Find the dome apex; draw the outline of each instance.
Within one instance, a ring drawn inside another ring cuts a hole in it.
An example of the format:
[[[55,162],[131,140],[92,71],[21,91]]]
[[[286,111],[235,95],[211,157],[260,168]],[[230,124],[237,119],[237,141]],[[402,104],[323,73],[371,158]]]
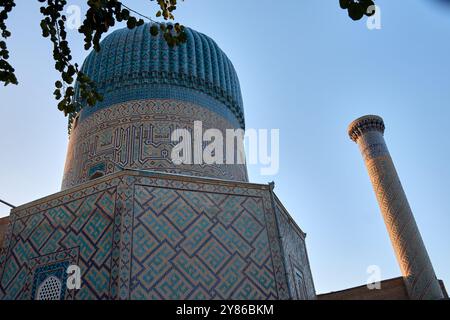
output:
[[[77,87],[75,99],[80,102],[78,111],[71,115],[71,119],[80,112],[80,121],[100,109],[119,103],[134,100],[158,98],[176,98],[202,104],[201,101],[209,100],[203,104],[217,112],[243,129],[245,125],[243,105],[239,81],[235,70],[231,62],[225,54],[211,38],[190,28],[185,28],[187,35],[187,42],[171,48],[166,42],[161,32],[156,37],[150,34],[151,23],[148,23],[130,30],[127,28],[119,29],[108,35],[101,43],[101,48],[99,52],[92,51],[88,56],[83,64],[82,71],[95,81],[99,92],[104,96],[104,100],[93,107],[88,107],[81,99]]]

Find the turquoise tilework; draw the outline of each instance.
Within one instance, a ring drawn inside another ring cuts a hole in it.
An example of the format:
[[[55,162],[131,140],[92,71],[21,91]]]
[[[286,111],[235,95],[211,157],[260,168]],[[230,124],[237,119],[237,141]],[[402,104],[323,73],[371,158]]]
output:
[[[263,216],[264,210],[261,198],[255,198],[242,196],[161,188],[146,186],[135,186],[135,192],[132,257],[130,299],[193,299],[198,296],[207,299],[273,299],[278,295],[274,274],[274,267],[272,263],[268,235],[267,224]]]
[[[147,99],[177,99],[197,104],[214,111],[241,127],[245,128],[244,111],[239,81],[235,70],[231,62],[225,54],[210,37],[186,27],[187,43],[171,48],[167,44],[161,32],[156,38],[150,35],[150,23],[131,30],[126,28],[117,30],[105,38],[101,44],[102,48],[100,52],[90,52],[83,65],[82,71],[96,82],[98,91],[104,95],[104,101],[99,103],[93,108],[86,108],[86,103],[80,99],[78,86],[76,89],[76,99],[80,104],[78,111],[85,109],[81,114],[80,119],[84,119],[96,111],[111,105],[132,100]]]

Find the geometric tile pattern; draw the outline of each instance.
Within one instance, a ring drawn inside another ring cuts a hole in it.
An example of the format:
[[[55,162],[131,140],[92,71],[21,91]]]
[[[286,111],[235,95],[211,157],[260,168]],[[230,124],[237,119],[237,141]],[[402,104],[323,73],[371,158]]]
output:
[[[366,165],[389,235],[406,284],[409,296],[414,300],[442,299],[443,295],[432,265],[409,204],[392,159],[390,155],[383,136],[385,128],[383,120],[377,116],[367,116],[356,120],[349,126],[350,137],[358,144]]]
[[[415,300],[432,299],[438,299],[442,298],[442,292],[438,282],[432,265],[407,199],[395,170],[392,160],[389,156],[387,157],[379,157],[375,160],[365,162],[372,180],[373,187],[377,194],[377,198],[398,260],[411,298]]]
[[[96,180],[77,188],[70,189],[12,210],[10,228],[6,239],[0,274],[0,299],[31,299],[41,273],[54,271],[56,266],[69,263],[78,265],[81,270],[81,289],[77,291],[64,290],[64,299],[292,299],[289,289],[284,257],[274,209],[275,205],[268,186],[229,181],[216,181],[201,178],[151,172],[139,172],[126,170]]]
[[[291,218],[277,197],[275,195],[276,210],[282,245],[289,288],[291,295],[294,299],[315,299],[316,295],[308,256],[306,248],[305,238],[305,234]],[[299,288],[298,278],[298,274],[303,274],[301,288]]]
[[[275,299],[277,294],[264,214],[261,198],[222,194],[149,187],[145,186],[135,186],[134,224],[131,299],[141,298],[150,299],[191,299],[197,297],[208,299]]]
[[[108,298],[111,266],[112,225],[114,212],[115,189],[108,189],[68,203],[60,206],[56,206],[32,215],[26,215],[14,220],[13,225],[13,234],[8,245],[8,254],[1,280],[1,286],[6,292],[5,299],[29,299],[26,283],[30,281],[29,274],[33,259],[44,257],[55,252],[75,247],[79,253],[77,263],[82,271],[82,290],[78,291],[76,298],[83,299],[103,299]]]
[[[198,105],[174,99],[147,99],[145,100],[135,100],[114,105],[96,112],[76,125],[71,134],[67,155],[62,186],[63,190],[79,185],[90,180],[93,174],[98,172],[106,175],[121,170],[121,168],[150,170],[231,180],[248,181],[247,172],[245,164],[173,164],[171,154],[173,147],[177,144],[171,141],[172,132],[176,129],[185,129],[190,131],[193,138],[194,121],[202,121],[203,132],[212,128],[219,130],[225,138],[227,129],[237,128],[224,118],[213,111],[204,108]],[[226,142],[222,153],[226,155]],[[237,154],[236,144],[234,149]]]

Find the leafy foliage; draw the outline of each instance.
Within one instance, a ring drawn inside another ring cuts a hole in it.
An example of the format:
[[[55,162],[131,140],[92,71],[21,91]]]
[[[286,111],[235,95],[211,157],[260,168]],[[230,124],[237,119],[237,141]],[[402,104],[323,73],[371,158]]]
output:
[[[73,84],[77,79],[81,99],[91,107],[104,98],[97,92],[94,82],[87,75],[80,71],[78,64],[71,64],[72,56],[66,37],[65,25],[66,17],[63,13],[64,8],[67,4],[67,0],[37,0],[47,4],[40,9],[44,17],[41,22],[42,35],[50,40],[53,44],[53,57],[55,61],[55,69],[60,72],[62,78],[55,83],[54,95],[58,103],[58,109],[67,114],[76,111],[80,101],[75,101],[75,90]],[[133,16],[130,9],[117,0],[87,0],[88,9],[83,22],[78,31],[84,35],[84,46],[87,51],[92,47],[97,51],[101,49],[100,42],[104,33],[108,32],[109,28],[114,26],[116,22],[126,22],[128,28],[131,29],[144,24],[144,19]],[[167,26],[163,24],[154,24],[161,27],[152,28],[151,33],[156,36],[161,29],[168,44],[172,46],[185,41],[184,28],[178,24]],[[172,11],[176,8],[176,1],[158,1],[165,19],[173,19]]]
[[[67,33],[65,29],[65,23],[67,18],[63,13],[68,1],[64,0],[38,0],[42,5],[40,9],[43,17],[40,23],[43,37],[47,38],[53,43],[53,56],[55,63],[55,69],[61,74],[61,79],[55,82],[54,96],[58,102],[58,108],[66,115],[77,110],[80,101],[75,101],[75,92],[74,83],[78,80],[80,97],[91,107],[103,99],[96,89],[96,84],[85,74],[81,72],[77,63],[73,64],[70,46],[67,40]],[[100,42],[103,35],[118,22],[126,22],[127,27],[131,29],[144,24],[144,18],[153,22],[149,31],[152,36],[157,36],[161,32],[168,45],[172,47],[188,41],[184,26],[178,23],[172,24],[158,23],[152,19],[128,7],[117,0],[86,0],[88,7],[84,20],[78,31],[84,35],[84,48],[88,51],[91,47],[98,52],[101,48]],[[9,53],[7,49],[6,39],[11,36],[11,32],[7,29],[6,22],[8,15],[15,6],[15,0],[0,0],[0,32],[2,40],[0,42],[0,80],[4,85],[13,84],[18,84],[14,68],[8,63]],[[375,3],[371,0],[339,0],[342,9],[347,9],[350,17],[354,20],[359,20],[365,15],[369,16],[375,13],[370,9]],[[162,18],[167,21],[175,18],[173,14],[177,7],[177,0],[149,0],[156,2],[160,9],[154,15],[158,18]]]
[[[3,82],[5,86],[9,84],[18,84],[17,78],[14,73],[15,69],[8,63],[9,53],[5,40],[0,40],[0,82]],[[12,33],[7,29],[6,22],[8,15],[12,10],[15,5],[14,0],[0,0],[0,27],[1,37],[6,40]]]
[[[356,21],[362,19],[364,15],[369,16],[371,16],[375,14],[375,3],[371,0],[340,0],[340,5],[342,9],[346,9],[348,10],[348,14],[350,18]]]
[[[55,69],[60,73],[61,77],[55,84],[54,96],[58,102],[58,108],[66,115],[77,110],[80,101],[75,101],[75,89],[74,84],[77,80],[81,99],[91,106],[102,100],[102,96],[97,92],[95,83],[87,75],[80,71],[79,65],[72,62],[71,50],[67,38],[65,23],[67,18],[64,14],[64,9],[67,4],[67,0],[37,0],[42,4],[40,11],[43,17],[40,23],[43,37],[49,39],[53,46],[53,58],[55,62]],[[116,22],[126,22],[127,27],[131,29],[144,24],[144,18],[153,22],[149,32],[155,37],[161,32],[170,47],[186,42],[187,38],[184,27],[178,23],[172,24],[166,24],[158,23],[126,6],[117,0],[87,0],[88,9],[83,22],[78,31],[84,35],[85,49],[89,50],[92,46],[97,52],[101,49],[100,42],[104,33],[108,32],[110,27],[114,26]],[[0,43],[0,81],[6,85],[11,84],[18,84],[14,68],[8,63],[9,53],[5,39],[11,36],[11,32],[7,29],[6,22],[9,14],[15,6],[15,0],[0,0],[0,30],[2,39]],[[174,20],[173,12],[177,6],[177,0],[150,0],[156,1],[160,9],[155,15],[166,20]]]

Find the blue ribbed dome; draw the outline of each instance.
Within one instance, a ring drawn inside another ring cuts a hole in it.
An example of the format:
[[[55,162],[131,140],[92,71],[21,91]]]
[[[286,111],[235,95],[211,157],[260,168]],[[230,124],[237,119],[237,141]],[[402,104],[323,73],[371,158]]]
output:
[[[130,30],[126,28],[114,31],[101,42],[101,52],[90,52],[83,65],[82,71],[96,82],[98,91],[104,96],[104,101],[100,102],[94,107],[86,107],[85,103],[80,99],[77,88],[76,100],[80,102],[80,119],[84,118],[98,110],[114,104],[132,100],[156,98],[164,98],[185,100],[202,105],[219,113],[240,127],[245,128],[243,105],[238,77],[231,62],[224,53],[212,39],[187,27],[187,42],[172,49],[168,46],[161,33],[154,38],[150,33],[150,23]]]

